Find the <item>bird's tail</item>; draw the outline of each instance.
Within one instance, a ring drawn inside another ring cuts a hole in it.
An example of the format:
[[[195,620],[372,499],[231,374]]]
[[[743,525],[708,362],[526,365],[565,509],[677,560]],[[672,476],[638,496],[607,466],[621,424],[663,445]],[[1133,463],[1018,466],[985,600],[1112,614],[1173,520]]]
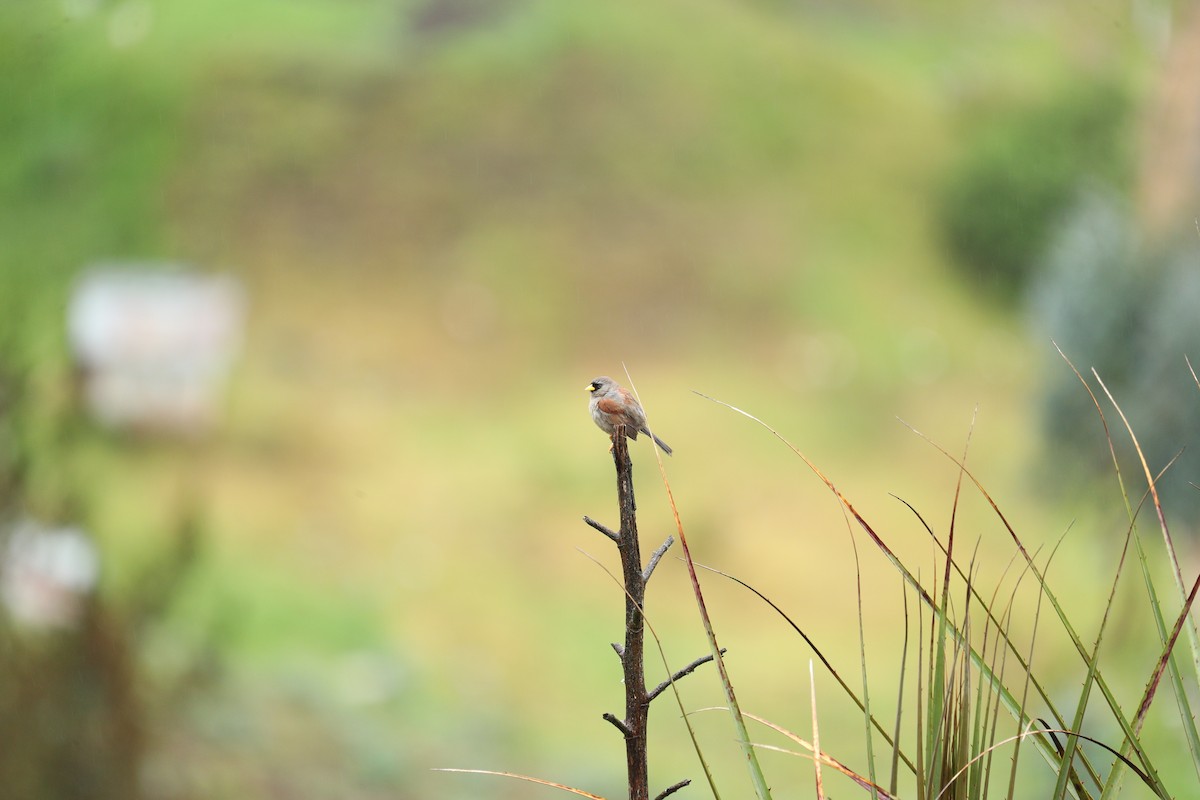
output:
[[[652,438],[664,453],[665,455],[670,456],[672,455],[672,448],[670,447],[657,436],[652,434],[651,433]]]

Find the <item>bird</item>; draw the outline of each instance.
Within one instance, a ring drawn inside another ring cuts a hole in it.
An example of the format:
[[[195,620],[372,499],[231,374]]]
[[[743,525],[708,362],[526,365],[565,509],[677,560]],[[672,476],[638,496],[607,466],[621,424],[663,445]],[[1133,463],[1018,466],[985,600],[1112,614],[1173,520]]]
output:
[[[668,445],[650,431],[647,425],[645,413],[637,399],[626,389],[607,376],[601,376],[592,380],[585,389],[591,394],[589,405],[593,420],[600,429],[611,435],[618,426],[624,426],[627,437],[636,441],[639,432],[651,437],[666,455],[670,456],[673,451]]]

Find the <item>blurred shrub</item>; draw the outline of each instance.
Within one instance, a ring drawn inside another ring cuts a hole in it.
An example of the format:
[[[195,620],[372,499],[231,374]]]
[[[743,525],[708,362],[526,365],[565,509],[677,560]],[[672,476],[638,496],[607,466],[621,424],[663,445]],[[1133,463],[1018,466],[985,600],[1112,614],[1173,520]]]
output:
[[[1085,179],[1117,187],[1127,182],[1131,158],[1126,146],[1131,107],[1129,94],[1115,82],[1099,80],[1087,85],[1072,84],[1042,103],[1016,111],[989,125],[966,145],[964,155],[952,169],[941,192],[938,220],[945,240],[955,260],[966,273],[996,295],[1011,300],[1021,295],[1033,268]]]
[[[1144,243],[1136,233],[1130,211],[1110,195],[1092,193],[1079,203],[1065,226],[1054,236],[1043,270],[1030,285],[1031,321],[1050,353],[1052,338],[1091,382],[1101,401],[1135,505],[1144,489],[1143,473],[1119,418],[1088,370],[1094,366],[1128,418],[1153,472],[1158,472],[1183,450],[1180,457],[1158,485],[1167,510],[1184,517],[1193,525],[1200,520],[1200,494],[1188,483],[1200,483],[1200,390],[1189,371],[1185,356],[1200,371],[1200,245],[1194,230],[1162,243]],[[1056,355],[1045,371],[1041,402],[1045,436],[1055,471],[1106,477],[1111,474],[1111,457],[1093,402],[1068,367]]]
[[[14,596],[19,573],[13,521],[31,508],[56,502],[62,505],[55,521],[81,525],[88,515],[70,478],[41,486],[34,478],[46,463],[62,465],[71,434],[82,426],[69,409],[57,412],[58,446],[33,446],[13,430],[15,422],[32,418],[27,406],[41,402],[37,390],[28,383],[29,372],[12,368],[17,349],[0,351],[0,582],[4,603],[0,605],[0,784],[2,796],[35,800],[133,800],[142,796],[141,778],[150,724],[147,701],[158,701],[163,715],[171,711],[145,679],[140,648],[147,630],[165,619],[174,597],[195,560],[199,531],[194,512],[179,515],[176,536],[144,568],[144,575],[122,599],[114,601],[110,593],[91,586],[80,588],[81,613],[50,622],[20,614]],[[35,584],[23,583],[25,592],[34,591],[42,602],[55,602],[63,587],[52,588],[40,572]],[[55,558],[43,551],[32,558]],[[43,570],[55,564],[38,563]],[[0,337],[11,345],[13,337]]]

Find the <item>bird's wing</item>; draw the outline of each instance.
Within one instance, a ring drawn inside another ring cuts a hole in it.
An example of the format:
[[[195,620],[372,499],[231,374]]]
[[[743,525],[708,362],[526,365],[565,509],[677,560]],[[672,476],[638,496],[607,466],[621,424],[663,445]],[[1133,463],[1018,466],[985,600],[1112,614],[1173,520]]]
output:
[[[597,400],[596,407],[604,413],[613,416],[626,417],[626,410],[624,404],[618,400],[610,397],[605,397]]]

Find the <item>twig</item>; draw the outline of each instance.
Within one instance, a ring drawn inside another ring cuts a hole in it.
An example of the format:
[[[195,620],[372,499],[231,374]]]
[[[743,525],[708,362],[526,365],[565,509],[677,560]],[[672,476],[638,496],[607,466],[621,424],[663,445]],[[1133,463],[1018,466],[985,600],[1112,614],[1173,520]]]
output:
[[[633,733],[624,722],[609,712],[605,712],[601,717],[612,724],[628,738],[633,735]]]
[[[684,788],[691,783],[691,779],[685,779],[674,784],[668,787],[656,796],[655,800],[662,800],[680,789]]]
[[[695,660],[683,668],[677,671],[669,678],[661,683],[648,693],[648,701],[652,701],[675,682],[679,680],[692,672],[700,666],[713,660],[713,656],[711,653]],[[723,647],[720,651],[723,655],[728,651]]]
[[[668,549],[674,544],[674,536],[668,536],[662,545],[652,554],[646,567],[642,574],[643,580],[648,582],[659,562]]]
[[[620,535],[602,524],[585,515],[583,518],[584,522],[593,528],[597,530],[615,542],[620,543]]]

